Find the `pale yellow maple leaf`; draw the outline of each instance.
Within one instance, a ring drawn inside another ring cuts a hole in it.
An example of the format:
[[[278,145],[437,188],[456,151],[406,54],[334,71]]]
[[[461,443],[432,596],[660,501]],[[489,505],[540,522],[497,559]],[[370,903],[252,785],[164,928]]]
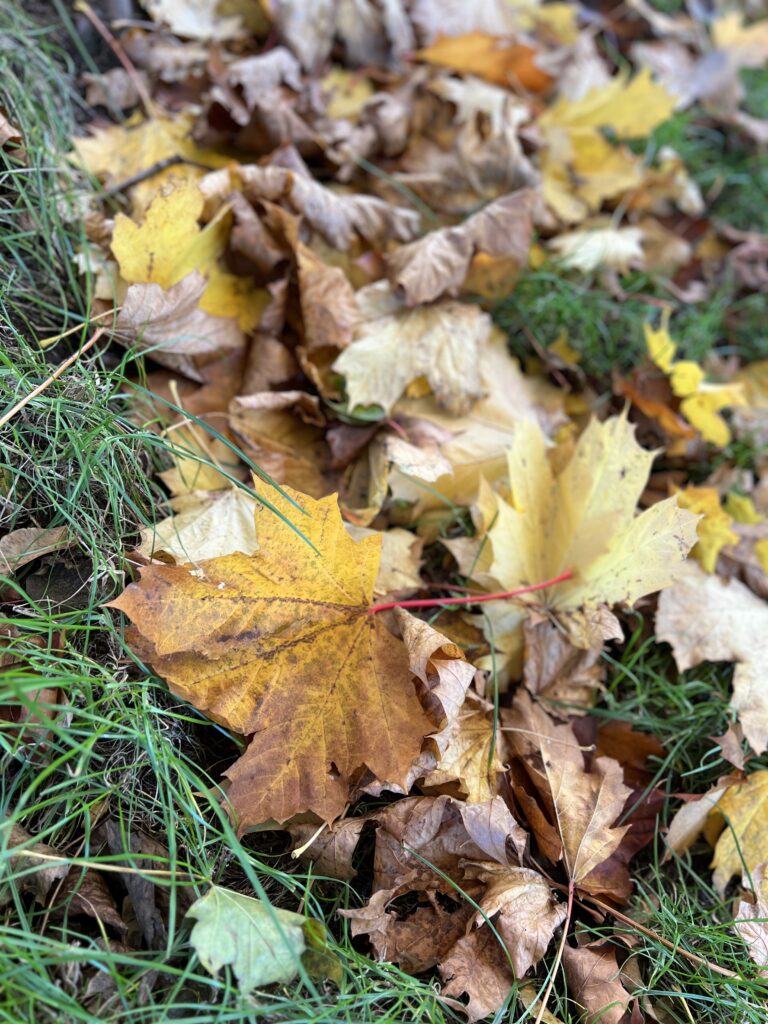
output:
[[[657,639],[671,644],[677,666],[682,671],[706,661],[733,661],[735,665],[731,706],[737,711],[745,736],[758,755],[768,748],[768,604],[737,579],[725,580],[716,575],[707,575],[695,563],[689,562],[676,582],[660,596],[656,622]]]
[[[361,289],[357,294],[362,323],[356,327],[353,341],[334,362],[333,369],[345,377],[349,407],[378,405],[388,413],[413,381],[425,377],[438,402],[456,416],[466,413],[483,394],[478,367],[481,349],[491,333],[491,320],[479,307],[444,299],[431,304],[408,309],[397,297],[388,282],[381,281]]]
[[[519,425],[507,459],[511,500],[498,500],[497,515],[487,534],[493,556],[488,572],[505,591],[543,581],[570,570],[574,576],[541,594],[530,595],[566,620],[580,625],[571,633],[580,645],[615,634],[619,624],[607,610],[616,605],[631,605],[639,598],[668,586],[675,579],[696,537],[696,516],[680,507],[674,496],[636,515],[637,503],[646,484],[655,453],[644,450],[635,440],[633,428],[624,415],[602,422],[591,420],[561,471],[555,472],[548,457],[546,440],[538,426],[528,420]],[[501,602],[501,614],[508,614],[508,604]],[[495,628],[493,638],[497,641],[504,636]],[[496,603],[485,605],[491,616]]]

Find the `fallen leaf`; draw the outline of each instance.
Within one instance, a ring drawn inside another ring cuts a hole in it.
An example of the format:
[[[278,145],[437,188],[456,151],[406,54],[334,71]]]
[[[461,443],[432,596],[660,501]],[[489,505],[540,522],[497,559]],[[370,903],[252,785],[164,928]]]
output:
[[[242,165],[236,171],[224,170],[206,176],[199,184],[209,202],[224,198],[239,184],[244,194],[251,202],[262,200],[285,203],[292,212],[300,214],[338,250],[348,250],[359,235],[372,244],[381,243],[391,238],[403,242],[411,241],[419,231],[420,217],[415,211],[390,204],[375,196],[339,192],[318,183],[310,176],[276,166]]]
[[[512,989],[513,978],[506,952],[489,928],[480,928],[459,939],[439,967],[443,982],[443,997],[466,995],[470,996],[465,1011],[470,1024],[496,1013],[502,1008]]]
[[[501,38],[478,31],[473,31],[462,35],[444,35],[429,47],[416,52],[415,57],[422,61],[442,67],[446,67],[460,73],[474,75],[500,86],[518,85],[531,92],[543,92],[553,83],[550,75],[535,63],[536,51],[530,47],[510,39]]]
[[[417,399],[402,398],[394,409],[409,435],[416,434],[421,421],[441,431],[436,448],[452,469],[435,476],[416,464],[399,461],[390,475],[390,485],[394,499],[414,504],[413,514],[417,515],[430,508],[445,508],[445,498],[464,505],[474,498],[482,477],[492,484],[501,480],[507,473],[507,451],[520,424],[526,420],[536,420],[547,433],[554,432],[565,420],[562,408],[562,395],[543,381],[538,381],[522,374],[516,361],[508,356],[506,338],[494,327],[488,342],[480,351],[478,365],[480,386],[485,395],[478,400],[467,415],[457,418],[439,406],[434,396]]]
[[[171,500],[175,514],[142,531],[142,542],[137,551],[147,559],[156,558],[162,555],[164,560],[172,559],[177,565],[196,564],[209,559],[238,552],[248,555],[254,553],[258,547],[255,525],[256,500],[244,490],[234,487],[220,491],[195,492]]]
[[[722,896],[732,877],[740,877],[745,869],[750,872],[756,871],[765,858],[766,838],[768,831],[768,769],[750,774],[744,782],[729,787],[718,801],[715,813],[723,829],[717,842],[712,863],[714,869],[713,880],[716,889]]]
[[[128,288],[116,324],[118,338],[126,344],[134,345],[160,363],[194,380],[205,381],[205,365],[220,358],[223,353],[240,350],[245,346],[245,337],[236,319],[216,316],[202,310],[199,305],[207,286],[204,277],[194,271],[165,291],[159,284],[134,284]]]
[[[67,548],[71,543],[68,529],[64,527],[42,528],[28,527],[14,530],[0,537],[0,572],[11,573],[44,555]]]
[[[747,893],[738,905],[734,927],[747,946],[750,958],[761,968],[768,968],[768,878],[766,878],[766,864],[762,863],[753,870],[751,879],[743,878],[744,890],[753,890],[751,894]]]
[[[436,741],[439,749],[438,765],[420,780],[420,786],[427,791],[434,790],[451,791],[471,804],[482,803],[492,798],[498,791],[501,773],[506,769],[499,752],[504,749],[502,735],[494,728],[493,707],[469,694],[454,721]]]
[[[539,872],[523,867],[511,868],[491,863],[472,864],[468,870],[471,875],[486,883],[487,888],[479,902],[482,912],[475,913],[474,926],[480,928],[489,917],[503,940],[517,978],[522,978],[530,968],[536,966],[545,954],[556,930],[567,916],[565,903],[556,903],[550,885]]]
[[[699,798],[685,802],[677,811],[671,821],[666,838],[667,847],[672,853],[679,854],[686,852],[701,834],[727,788],[727,785],[717,785]]]
[[[631,997],[620,980],[620,971],[616,958],[616,948],[609,943],[597,941],[576,948],[566,944],[563,951],[563,960],[570,994],[585,1011],[585,1020],[590,1024],[621,1024],[629,1007]]]
[[[304,862],[311,862],[314,866],[315,874],[342,880],[352,880],[357,873],[352,864],[352,858],[366,823],[366,818],[346,818],[323,830],[318,836],[318,827],[314,824],[289,824],[287,828],[295,845],[293,856],[297,857],[297,849],[302,851],[298,856]]]
[[[554,623],[546,620],[535,623],[527,620],[524,625],[524,648],[523,681],[530,692],[545,699],[585,709],[593,706],[596,692],[600,686],[605,674],[605,666],[601,658],[602,645],[596,645],[586,650],[574,646],[565,632]]]
[[[736,663],[731,704],[735,710],[750,745],[759,754],[768,750],[768,682],[765,677],[766,654],[765,649],[768,632],[768,605],[737,580],[725,581],[716,576],[706,575],[697,565],[689,563],[676,583],[661,595],[656,618],[656,638],[671,644],[677,667],[684,671],[704,661],[732,661]]]
[[[532,235],[532,214],[538,195],[533,189],[522,189],[491,203],[456,227],[444,228],[430,232],[421,239],[395,250],[385,258],[389,279],[410,306],[432,301],[445,294],[457,295],[468,274],[473,257],[480,253],[493,257],[510,259],[520,270],[526,263]]]
[[[594,758],[590,772],[586,770],[580,745],[571,727],[555,722],[521,689],[516,696],[512,709],[503,716],[504,726],[512,752],[522,761],[547,814],[549,827],[556,831],[560,841],[560,851],[552,850],[550,837],[537,828],[538,822],[531,819],[530,824],[538,839],[542,834],[551,860],[563,859],[570,878],[576,887],[594,893],[606,891],[604,879],[590,879],[591,873],[611,857],[625,837],[628,826],[614,827],[631,792],[624,784],[621,766],[609,757]]]
[[[20,891],[33,893],[37,903],[44,904],[52,886],[66,877],[70,869],[69,863],[53,848],[47,844],[36,841],[32,835],[15,823],[6,821],[4,830],[6,838],[4,844],[8,867],[4,873],[3,888],[0,892],[0,905],[4,905],[13,899],[6,886],[18,887]]]
[[[368,613],[379,560],[379,543],[372,537],[356,543],[345,531],[334,496],[317,501],[289,490],[306,515],[278,494],[270,500],[283,515],[298,522],[306,541],[266,508],[257,512],[258,553],[251,557],[236,554],[203,562],[201,578],[180,567],[149,566],[114,604],[134,621],[133,642],[175,692],[230,729],[253,737],[242,757],[228,772],[231,784],[228,795],[241,829],[271,819],[281,821],[308,809],[329,822],[343,810],[353,775],[365,765],[379,778],[402,783],[432,726],[417,700],[405,647],[390,634],[379,618]],[[291,700],[286,702],[286,685],[290,685]]]
[[[357,296],[363,322],[356,330],[354,340],[334,362],[333,369],[345,377],[349,409],[377,405],[389,412],[411,383],[424,376],[438,403],[455,415],[465,414],[483,394],[478,371],[479,354],[491,331],[491,318],[477,307],[447,300],[410,309],[402,305],[385,281],[361,289]]]
[[[578,231],[561,234],[549,242],[549,246],[558,256],[563,266],[569,269],[575,269],[585,274],[591,273],[598,269],[613,269],[625,274],[631,266],[638,267],[644,266],[644,256],[642,247],[643,233],[641,229],[634,227],[612,228],[585,228]]]
[[[186,913],[196,921],[190,934],[190,942],[206,970],[215,976],[225,964],[232,968],[241,991],[246,995],[259,988],[272,984],[288,984],[299,972],[301,958],[306,949],[305,919],[302,915],[270,906],[262,901],[219,886],[211,886],[207,893],[196,901]]]
[[[691,552],[691,557],[696,558],[706,573],[714,573],[718,557],[723,547],[738,543],[740,537],[732,530],[733,518],[721,505],[719,493],[715,487],[697,487],[690,485],[683,490],[677,492],[678,505],[700,515],[697,527],[698,540]]]
[[[238,15],[223,16],[224,4],[219,0],[146,0],[144,5],[149,15],[156,21],[165,23],[175,35],[191,39],[207,41],[215,40],[219,41],[239,39],[247,34],[245,26]],[[244,0],[239,0],[245,9],[246,4]]]
[[[634,438],[634,429],[623,415],[601,423],[593,419],[579,439],[569,461],[559,473],[554,473],[548,460],[545,437],[534,423],[525,420],[519,424],[508,457],[508,471],[512,489],[511,501],[499,500],[496,519],[488,534],[493,554],[490,573],[506,591],[555,577],[569,568],[575,576],[546,591],[546,607],[567,619],[580,611],[633,603],[641,596],[668,587],[681,573],[685,557],[695,539],[696,517],[677,506],[676,497],[660,502],[636,516],[636,504],[648,478],[654,454],[641,448]],[[578,645],[589,646],[588,636],[598,640],[606,634],[603,622],[585,620],[585,636]],[[643,550],[642,564],[637,563],[637,550]]]

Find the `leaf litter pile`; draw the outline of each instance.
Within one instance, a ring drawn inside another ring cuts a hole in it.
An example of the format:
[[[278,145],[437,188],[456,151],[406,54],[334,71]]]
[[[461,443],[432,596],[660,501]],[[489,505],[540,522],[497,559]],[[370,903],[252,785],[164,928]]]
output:
[[[91,266],[96,309],[119,343],[146,355],[147,374],[128,400],[136,423],[153,418],[175,449],[162,477],[173,513],[142,537],[135,579],[111,605],[127,617],[129,648],[179,696],[240,739],[242,754],[224,771],[222,798],[241,835],[280,827],[318,878],[348,881],[359,897],[347,925],[372,956],[439,980],[446,1005],[476,1021],[504,1009],[514,988],[533,1019],[556,1021],[546,1004],[561,975],[586,1020],[613,1023],[669,1019],[646,997],[632,947],[633,868],[664,833],[658,855],[681,856],[703,835],[711,845],[714,890],[734,897],[731,924],[752,977],[768,966],[768,773],[744,765],[768,749],[768,362],[746,361],[727,334],[700,360],[676,326],[681,308],[697,310],[727,279],[738,301],[758,296],[768,283],[767,235],[714,214],[718,185],[704,193],[673,145],[650,143],[688,112],[750,151],[768,144],[768,123],[747,109],[744,76],[768,61],[768,22],[733,10],[661,12],[644,0],[613,4],[337,0],[204,3],[146,0],[151,21],[119,31],[120,66],[90,81],[87,100],[99,111],[72,156],[91,176],[83,266]],[[715,741],[731,768],[704,797],[684,799],[667,830],[662,815],[671,788],[656,770],[666,752],[656,737],[611,717],[602,701],[607,670],[635,631],[669,645],[680,672],[710,661],[734,663],[730,727]],[[303,916],[215,886],[191,908],[193,947],[210,971],[230,964],[245,994],[307,971],[334,981],[339,968]],[[600,376],[568,322],[541,338],[525,323],[505,334],[503,312],[533,272],[604,293],[615,307],[628,299],[627,282],[642,279],[639,353]],[[0,553],[12,570],[51,549],[52,536],[3,537]],[[580,921],[603,921],[606,938],[587,941]],[[692,950],[675,953],[717,972]]]

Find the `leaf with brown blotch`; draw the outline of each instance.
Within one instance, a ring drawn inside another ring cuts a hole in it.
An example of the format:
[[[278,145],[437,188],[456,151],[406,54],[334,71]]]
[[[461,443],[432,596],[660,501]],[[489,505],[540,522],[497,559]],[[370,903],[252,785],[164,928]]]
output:
[[[563,960],[570,993],[575,1001],[584,1009],[586,1024],[621,1024],[632,998],[621,983],[615,947],[608,943],[595,942],[575,948],[566,944],[563,953]]]
[[[591,771],[586,770],[582,752],[571,726],[555,722],[521,689],[517,693],[512,710],[503,718],[511,750],[520,757],[546,811],[550,824],[556,828],[562,842],[562,856],[570,878],[577,886],[589,892],[605,892],[604,884],[588,876],[617,850],[629,827],[612,827],[621,813],[631,791],[624,784],[621,766],[617,761],[603,756],[593,760]]]
[[[478,903],[483,913],[476,913],[474,923],[476,927],[483,927],[486,917],[490,919],[503,939],[512,962],[516,977],[520,978],[544,956],[556,930],[563,923],[567,912],[565,903],[555,902],[550,884],[539,872],[523,867],[505,867],[493,863],[467,864],[467,875],[485,883],[487,887]]]
[[[288,499],[274,494],[273,505],[285,516],[298,522],[306,540],[265,507],[257,513],[260,551],[252,557],[237,554],[203,562],[201,575],[179,567],[151,566],[111,605],[125,612],[134,624],[131,642],[176,693],[231,730],[252,737],[242,757],[228,770],[230,802],[241,830],[268,820],[283,821],[307,809],[331,822],[345,807],[354,775],[366,767],[378,777],[403,783],[424,739],[435,728],[418,701],[406,649],[369,610],[378,566],[380,542],[372,537],[357,543],[345,531],[334,495],[319,501],[288,491],[307,515],[301,515]]]
[[[445,294],[456,296],[468,273],[473,257],[479,253],[498,258],[514,258],[520,268],[526,264],[533,226],[532,216],[538,193],[532,189],[522,189],[494,201],[459,225],[433,231],[416,241],[393,251],[385,258],[389,279],[401,292],[408,306],[432,301]]]

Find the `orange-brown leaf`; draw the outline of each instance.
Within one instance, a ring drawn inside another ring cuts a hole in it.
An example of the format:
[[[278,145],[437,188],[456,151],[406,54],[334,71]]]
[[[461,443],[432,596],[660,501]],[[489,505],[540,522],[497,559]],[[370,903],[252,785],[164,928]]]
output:
[[[316,551],[267,508],[257,512],[258,553],[252,557],[236,554],[203,562],[201,575],[181,567],[149,566],[113,605],[126,613],[134,624],[132,644],[177,693],[230,730],[253,737],[244,754],[227,773],[231,781],[229,796],[241,829],[271,819],[282,821],[309,809],[329,822],[343,810],[354,774],[366,767],[382,780],[404,781],[424,737],[435,728],[418,701],[405,646],[375,616],[368,614],[380,556],[380,537],[370,536],[356,543],[345,530],[334,495],[317,501],[292,491],[307,516],[276,495],[272,502],[299,526]]]

